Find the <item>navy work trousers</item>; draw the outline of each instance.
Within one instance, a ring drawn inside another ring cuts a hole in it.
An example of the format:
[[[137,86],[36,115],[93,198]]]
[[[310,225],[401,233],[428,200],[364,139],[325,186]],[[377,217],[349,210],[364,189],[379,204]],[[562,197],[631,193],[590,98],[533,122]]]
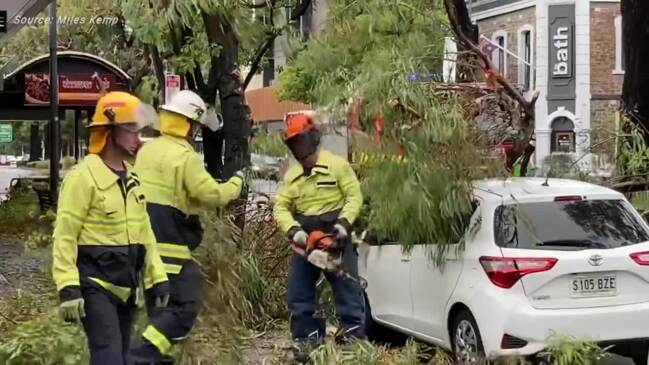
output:
[[[323,341],[325,334],[325,319],[314,317],[316,306],[316,284],[323,270],[309,263],[302,255],[294,254],[288,280],[288,291],[287,295],[288,307],[291,313],[291,332],[293,340],[297,342],[306,341]],[[336,312],[343,332],[346,336],[364,338],[364,303],[361,285],[353,280],[334,273],[324,271],[324,275],[330,284],[334,295]],[[345,271],[356,278],[358,274],[358,254],[355,246],[348,240],[344,246],[343,265]]]
[[[136,308],[132,300],[127,303],[123,303],[103,290],[92,286],[82,288],[82,297],[84,298],[86,315],[82,322],[87,337],[90,354],[90,365],[122,365],[126,363],[130,342],[130,337]]]
[[[147,306],[150,326],[154,327],[165,338],[165,342],[174,343],[186,338],[194,324],[200,308],[202,295],[202,278],[198,266],[191,260],[183,264],[183,268],[179,274],[169,274],[170,294],[170,299],[167,307],[162,309],[154,308],[153,298],[147,297]],[[156,345],[145,339],[140,339],[131,351],[131,363],[135,365],[164,364],[168,363],[169,359]]]

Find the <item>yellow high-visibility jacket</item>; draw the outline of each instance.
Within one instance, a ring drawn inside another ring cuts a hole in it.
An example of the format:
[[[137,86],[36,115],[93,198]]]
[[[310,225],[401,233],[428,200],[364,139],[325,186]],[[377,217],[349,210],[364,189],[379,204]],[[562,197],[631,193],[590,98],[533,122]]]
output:
[[[168,274],[179,274],[184,263],[191,258],[191,253],[202,241],[202,228],[197,214],[201,208],[210,208],[223,207],[241,194],[243,183],[242,178],[234,177],[224,183],[219,183],[206,171],[202,160],[185,138],[168,135],[163,133],[163,135],[145,143],[138,153],[134,169],[139,177],[147,197],[147,205],[152,227],[158,243],[158,248]]]
[[[146,197],[139,185],[138,177],[130,172],[124,182],[106,166],[98,155],[91,154],[69,171],[63,182],[58,202],[57,215],[53,237],[53,276],[61,301],[80,298],[82,286],[91,285],[102,288],[124,302],[129,301],[142,277],[146,289],[158,292],[168,290],[168,279],[155,244],[155,239],[148,220],[146,208]]]
[[[302,228],[308,231],[313,230],[305,226],[305,221],[312,221],[319,216],[320,223],[308,224],[316,229],[318,225],[331,225],[336,222],[344,223],[350,227],[359,214],[363,201],[360,184],[348,161],[326,150],[321,149],[315,166],[309,175],[305,176],[302,166],[296,163],[287,172],[277,194],[274,209],[274,216],[282,231],[290,234],[293,230]]]

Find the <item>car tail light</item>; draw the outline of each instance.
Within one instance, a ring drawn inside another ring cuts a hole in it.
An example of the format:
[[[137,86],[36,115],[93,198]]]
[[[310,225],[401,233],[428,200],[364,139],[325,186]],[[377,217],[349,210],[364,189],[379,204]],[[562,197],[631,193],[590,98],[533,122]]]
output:
[[[522,277],[528,274],[546,271],[552,269],[558,260],[555,258],[519,258],[497,257],[484,256],[480,258],[480,262],[487,275],[494,285],[504,288],[510,288]]]
[[[582,197],[577,195],[571,195],[569,196],[558,196],[554,198],[554,201],[557,202],[562,202],[577,201],[581,201],[582,199]]]
[[[644,251],[646,252],[639,252],[630,254],[630,256],[637,264],[642,265],[649,265],[649,251]]]

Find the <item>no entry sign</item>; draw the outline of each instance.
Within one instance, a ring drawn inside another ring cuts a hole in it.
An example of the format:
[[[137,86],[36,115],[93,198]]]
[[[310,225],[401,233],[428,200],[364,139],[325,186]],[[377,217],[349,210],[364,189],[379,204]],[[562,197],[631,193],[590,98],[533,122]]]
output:
[[[165,102],[166,104],[170,103],[171,98],[180,90],[181,86],[181,80],[179,75],[171,74],[165,75]]]

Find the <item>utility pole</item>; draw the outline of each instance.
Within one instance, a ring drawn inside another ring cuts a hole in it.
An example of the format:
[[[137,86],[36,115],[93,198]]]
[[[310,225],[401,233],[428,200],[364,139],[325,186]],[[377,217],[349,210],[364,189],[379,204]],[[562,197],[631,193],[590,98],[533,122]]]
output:
[[[50,100],[51,112],[49,133],[50,145],[50,191],[55,200],[58,200],[59,170],[60,144],[60,129],[58,107],[58,70],[57,47],[57,0],[52,0],[50,4],[50,26],[49,30],[50,56]]]

